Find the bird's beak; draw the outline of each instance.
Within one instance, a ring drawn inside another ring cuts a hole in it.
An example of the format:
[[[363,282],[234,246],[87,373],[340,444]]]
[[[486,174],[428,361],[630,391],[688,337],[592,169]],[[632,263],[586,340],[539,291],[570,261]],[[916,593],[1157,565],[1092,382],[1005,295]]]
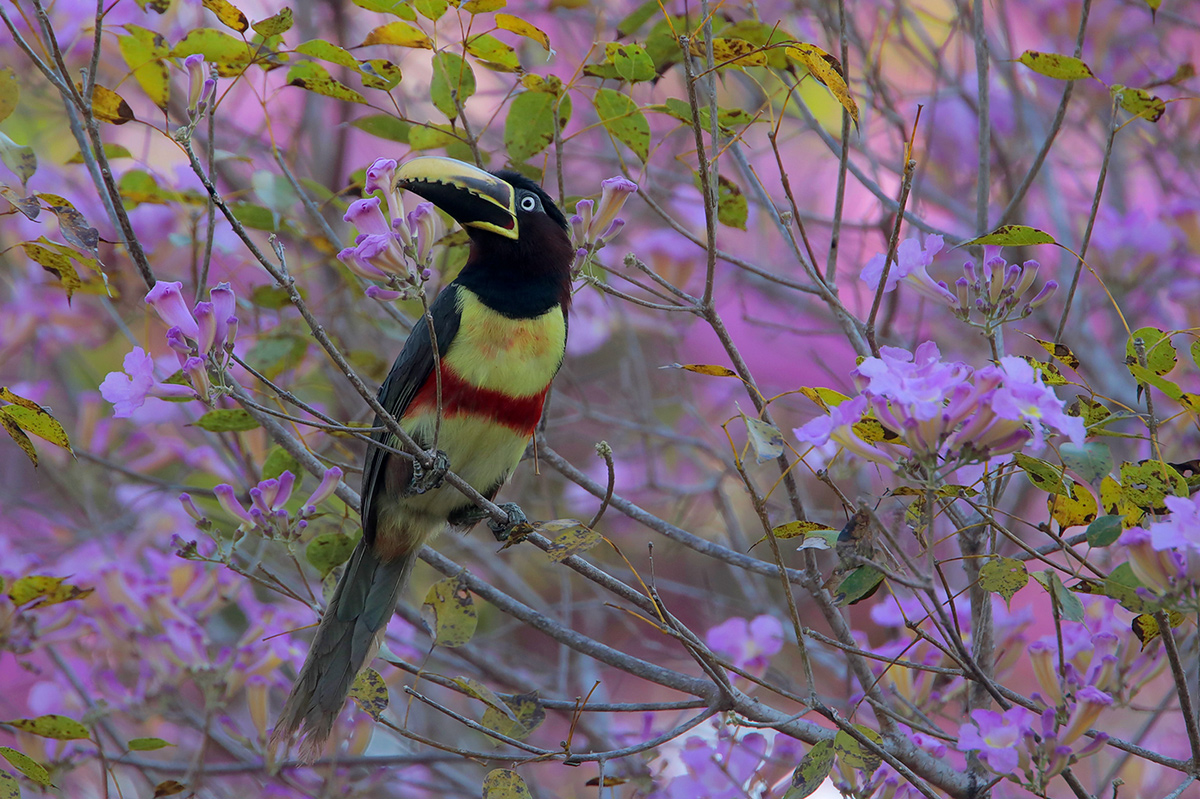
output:
[[[413,159],[400,166],[395,173],[396,185],[431,201],[464,227],[485,230],[513,240],[518,239],[518,225],[516,213],[516,193],[514,187],[507,182],[475,166],[448,157],[428,156]]]

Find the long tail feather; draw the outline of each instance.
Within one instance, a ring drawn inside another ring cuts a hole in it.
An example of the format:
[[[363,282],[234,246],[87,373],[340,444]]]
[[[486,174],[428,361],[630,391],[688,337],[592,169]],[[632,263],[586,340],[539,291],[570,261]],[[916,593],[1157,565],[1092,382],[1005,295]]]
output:
[[[271,738],[271,747],[290,741],[300,729],[304,738],[300,756],[306,760],[313,760],[320,754],[357,674],[374,655],[415,560],[415,551],[392,560],[382,560],[361,540],[353,553],[322,617],[308,655],[282,711]]]

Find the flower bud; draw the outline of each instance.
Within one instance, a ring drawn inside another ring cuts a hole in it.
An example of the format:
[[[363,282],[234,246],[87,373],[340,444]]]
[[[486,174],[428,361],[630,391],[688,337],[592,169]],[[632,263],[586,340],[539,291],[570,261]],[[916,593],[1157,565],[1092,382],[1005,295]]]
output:
[[[1056,654],[1055,649],[1044,641],[1035,641],[1027,649],[1035,677],[1043,697],[1047,704],[1056,707],[1062,704],[1063,696],[1059,679],[1055,664]]]
[[[210,393],[211,386],[204,360],[199,357],[190,357],[183,363],[182,370],[187,376],[193,388],[202,399],[207,399]]]
[[[369,298],[381,302],[391,302],[403,297],[402,293],[398,291],[386,289],[373,285],[366,288],[365,294]]]
[[[228,282],[222,282],[210,290],[210,301],[213,305],[214,317],[216,327],[214,341],[214,347],[224,347],[227,339],[232,340],[228,332],[230,317],[233,317],[236,311],[236,296]]]
[[[1030,302],[1028,307],[1032,309],[1038,307],[1048,301],[1057,289],[1059,284],[1055,280],[1050,280],[1045,283],[1040,291]]]
[[[197,521],[205,521],[206,517],[204,515],[195,504],[191,496],[187,493],[181,493],[179,499],[186,513],[193,519]]]
[[[261,675],[253,675],[246,680],[245,687],[248,710],[253,725],[259,736],[260,741],[266,738],[268,711],[268,704],[267,700],[269,684],[265,677]]]
[[[587,228],[587,239],[593,241],[603,238],[603,234],[613,222],[631,194],[637,191],[637,184],[621,176],[618,176],[601,181],[602,195],[593,218],[589,222]]]
[[[184,65],[187,71],[189,83],[188,100],[188,107],[190,112],[194,112],[202,98],[203,86],[206,76],[205,63],[202,54],[191,54],[184,59]]]

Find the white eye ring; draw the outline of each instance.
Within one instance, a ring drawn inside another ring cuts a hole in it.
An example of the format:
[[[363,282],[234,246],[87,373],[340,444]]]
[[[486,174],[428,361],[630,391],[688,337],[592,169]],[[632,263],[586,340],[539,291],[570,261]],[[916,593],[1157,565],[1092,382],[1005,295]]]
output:
[[[537,200],[532,196],[526,196],[521,199],[520,204],[521,209],[525,211],[532,211],[536,209],[537,205]]]

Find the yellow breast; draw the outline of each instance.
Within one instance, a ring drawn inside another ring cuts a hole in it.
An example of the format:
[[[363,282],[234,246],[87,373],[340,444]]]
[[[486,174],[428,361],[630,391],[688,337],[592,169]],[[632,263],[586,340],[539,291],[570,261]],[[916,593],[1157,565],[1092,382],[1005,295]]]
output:
[[[566,322],[561,306],[556,305],[540,316],[527,319],[509,318],[489,308],[471,290],[460,288],[458,294],[458,307],[461,314],[459,329],[448,352],[443,353],[443,360],[462,380],[475,387],[494,390],[515,397],[533,396],[545,390],[560,367],[565,350]]]

